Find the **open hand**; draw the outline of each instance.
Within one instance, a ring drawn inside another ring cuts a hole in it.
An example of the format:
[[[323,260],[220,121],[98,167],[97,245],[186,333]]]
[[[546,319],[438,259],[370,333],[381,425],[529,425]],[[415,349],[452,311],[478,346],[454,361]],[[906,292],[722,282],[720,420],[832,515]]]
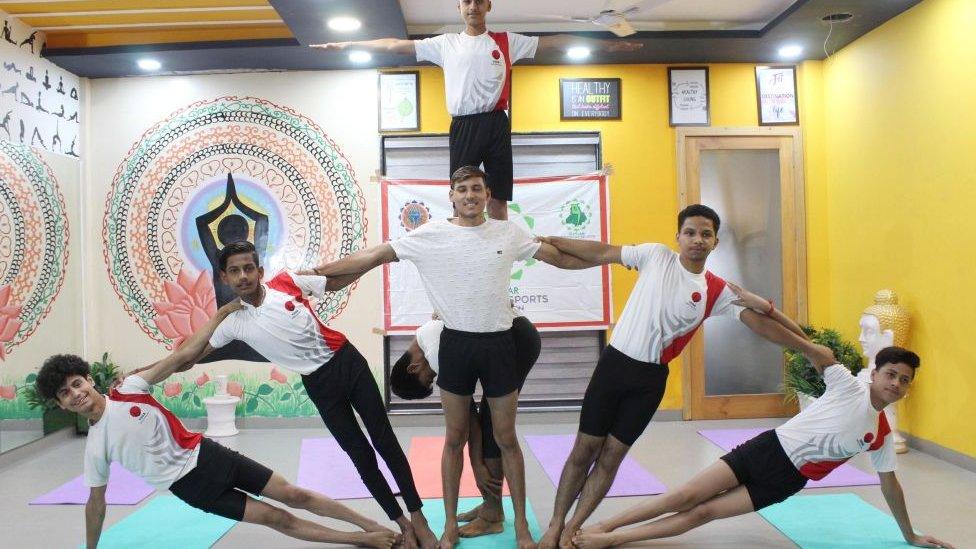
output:
[[[220,307],[219,312],[229,314],[243,308],[243,305],[240,298],[236,298]]]
[[[759,313],[764,314],[769,310],[769,301],[731,282],[727,282],[728,286],[738,298],[731,303],[751,309]]]

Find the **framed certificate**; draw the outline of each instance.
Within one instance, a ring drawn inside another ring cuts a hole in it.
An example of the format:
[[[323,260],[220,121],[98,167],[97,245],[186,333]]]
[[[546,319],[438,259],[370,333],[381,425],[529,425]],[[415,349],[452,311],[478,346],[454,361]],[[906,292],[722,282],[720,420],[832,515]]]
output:
[[[420,131],[419,107],[419,71],[407,72],[380,72],[378,76],[378,84],[379,110],[378,131],[384,132]]]
[[[799,125],[796,78],[796,66],[756,66],[756,73],[757,99],[759,119],[759,125]]]
[[[669,126],[708,126],[710,122],[710,110],[708,76],[708,67],[668,67],[668,75],[670,95],[669,118]]]

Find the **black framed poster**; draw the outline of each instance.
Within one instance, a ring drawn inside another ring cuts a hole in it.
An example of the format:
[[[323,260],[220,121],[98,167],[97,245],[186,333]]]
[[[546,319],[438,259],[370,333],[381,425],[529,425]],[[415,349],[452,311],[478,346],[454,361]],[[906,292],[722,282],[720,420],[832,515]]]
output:
[[[560,79],[560,108],[561,120],[599,120],[603,119],[616,120],[621,120],[621,78],[580,78],[578,79]]]

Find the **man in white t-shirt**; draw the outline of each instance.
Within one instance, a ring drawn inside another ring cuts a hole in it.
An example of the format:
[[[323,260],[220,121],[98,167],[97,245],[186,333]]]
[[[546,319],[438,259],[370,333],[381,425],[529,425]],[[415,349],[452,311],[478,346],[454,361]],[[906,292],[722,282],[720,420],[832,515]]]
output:
[[[419,40],[389,38],[357,42],[344,42],[313,45],[328,50],[354,49],[390,53],[415,55],[418,62],[428,61],[443,68],[445,79],[447,107],[452,119],[449,138],[450,158],[449,178],[460,166],[483,166],[487,175],[486,182],[492,194],[488,207],[489,216],[495,219],[507,219],[507,202],[512,200],[513,172],[511,141],[511,124],[506,111],[510,110],[511,84],[511,67],[517,60],[534,58],[537,51],[581,46],[610,52],[631,51],[640,48],[643,44],[619,40],[596,40],[567,35],[556,35],[536,37],[512,33],[487,31],[485,19],[492,6],[491,0],[459,0],[457,7],[466,25],[462,33],[449,33]]]
[[[240,307],[240,302],[234,301],[223,306],[206,324],[169,356],[128,376],[106,396],[96,390],[87,361],[73,355],[55,355],[46,360],[37,377],[36,386],[42,398],[56,400],[59,407],[82,416],[90,422],[85,451],[84,478],[91,491],[86,507],[86,547],[96,547],[101,534],[106,508],[105,497],[111,462],[115,461],[160,490],[168,490],[193,507],[234,520],[265,525],[292,537],[308,541],[351,544],[390,549],[399,537],[392,531],[321,494],[292,485],[278,473],[197,433],[188,431],[174,415],[150,395],[151,385],[161,382],[173,373],[190,368],[216,327],[227,315]],[[337,531],[298,517],[253,495],[282,502],[291,508],[307,510],[324,517],[332,517],[359,526],[364,532]]]
[[[953,548],[949,544],[929,535],[916,534],[909,518],[902,489],[896,477],[893,435],[882,410],[903,398],[921,362],[915,353],[899,347],[888,347],[877,354],[878,369],[871,373],[871,384],[863,383],[835,359],[830,349],[815,344],[806,354],[812,365],[825,378],[826,392],[807,408],[778,428],[767,431],[735,448],[682,487],[646,501],[578,533],[572,540],[580,549],[596,549],[637,541],[676,536],[714,520],[749,513],[782,501],[800,491],[809,480],[818,480],[857,454],[867,451],[879,476],[882,493],[906,541],[914,546]],[[652,521],[624,531],[620,527],[645,521]],[[675,513],[658,520],[651,520],[665,513]]]
[[[517,542],[521,548],[534,547],[525,514],[524,464],[515,429],[519,381],[515,366],[516,355],[511,331],[513,315],[509,294],[511,270],[514,262],[534,258],[561,268],[586,269],[594,264],[560,252],[551,245],[539,242],[513,222],[485,218],[485,207],[489,194],[485,184],[485,174],[479,168],[468,166],[456,170],[448,193],[458,217],[448,220],[432,220],[396,240],[376,246],[315,269],[316,273],[329,277],[359,276],[372,268],[397,260],[409,260],[417,267],[430,301],[444,322],[439,351],[440,370],[437,377],[446,424],[446,439],[443,456],[442,475],[446,521],[440,547],[449,547],[458,542],[457,503],[464,448],[469,432],[469,410],[476,383],[480,382],[490,405],[495,439],[501,450],[504,473],[512,494]]]
[[[680,353],[707,317],[725,315],[738,318],[756,334],[776,344],[793,347],[808,345],[801,329],[773,306],[772,301],[764,301],[760,312],[742,308],[742,297],[750,294],[705,270],[705,260],[718,243],[719,215],[706,205],[692,205],[678,213],[677,254],[662,244],[647,244],[620,247],[599,242],[553,237],[543,239],[562,251],[597,264],[617,263],[640,270],[638,279],[617,322],[608,346],[604,349],[585,393],[576,443],[562,472],[549,527],[540,544],[540,549],[569,548],[573,536],[605,496],[626,453],[648,425],[663,398],[668,374],[667,364]],[[570,520],[563,522],[577,495],[580,499]]]

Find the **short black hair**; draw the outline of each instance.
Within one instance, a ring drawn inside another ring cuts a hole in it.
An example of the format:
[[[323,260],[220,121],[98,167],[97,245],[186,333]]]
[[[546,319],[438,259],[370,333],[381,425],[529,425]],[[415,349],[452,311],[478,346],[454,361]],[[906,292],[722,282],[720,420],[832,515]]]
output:
[[[67,378],[77,374],[87,378],[90,374],[90,366],[86,361],[77,355],[65,354],[60,354],[49,357],[42,366],[35,382],[38,393],[46,400],[56,399],[57,392],[64,384]]]
[[[688,206],[681,211],[678,216],[678,231],[680,232],[685,220],[690,217],[704,217],[712,221],[715,233],[718,233],[720,226],[720,217],[714,210],[707,206],[700,204],[694,204]]]
[[[229,244],[220,251],[218,259],[220,271],[225,271],[227,263],[230,257],[236,255],[250,253],[256,266],[260,268],[259,257],[253,244],[245,240],[241,240]]]
[[[396,362],[391,369],[390,376],[390,386],[393,393],[399,397],[408,400],[413,400],[426,398],[432,394],[433,390],[433,386],[427,386],[421,383],[418,375],[408,372],[407,369],[411,362],[411,357],[409,352],[405,352]]]
[[[878,369],[887,364],[903,364],[907,365],[913,369],[913,377],[920,364],[920,357],[915,353],[907,349],[896,346],[889,346],[879,351],[875,359],[876,368]]]
[[[487,183],[487,177],[486,173],[476,166],[466,165],[467,166],[462,166],[453,172],[450,179],[450,188],[453,189],[459,183],[475,178],[480,178]]]

